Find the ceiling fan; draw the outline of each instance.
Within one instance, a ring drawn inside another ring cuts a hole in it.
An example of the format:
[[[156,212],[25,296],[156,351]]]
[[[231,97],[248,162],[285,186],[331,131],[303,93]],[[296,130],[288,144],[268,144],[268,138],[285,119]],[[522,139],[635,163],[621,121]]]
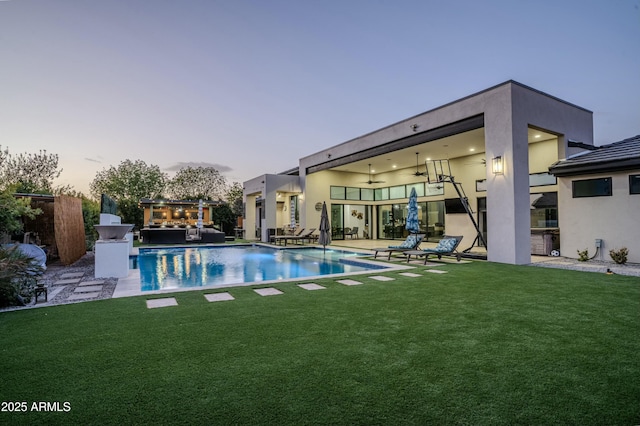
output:
[[[416,171],[412,174],[415,176],[425,176],[426,174],[426,172],[420,172],[419,169],[419,154],[420,153],[416,152]]]
[[[368,164],[369,172],[369,180],[363,183],[366,183],[370,185],[374,183],[385,183],[385,181],[381,181],[373,180],[371,178],[371,164]]]

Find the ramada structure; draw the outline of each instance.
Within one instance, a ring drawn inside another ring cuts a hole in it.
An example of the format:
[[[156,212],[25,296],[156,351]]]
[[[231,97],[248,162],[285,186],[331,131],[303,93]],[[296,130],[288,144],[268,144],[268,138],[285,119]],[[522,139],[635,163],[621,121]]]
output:
[[[410,191],[415,188],[418,195],[421,231],[431,241],[437,241],[443,234],[462,235],[467,245],[482,246],[485,240],[488,261],[516,264],[530,264],[532,254],[560,254],[577,258],[577,251],[587,249],[607,261],[609,249],[625,247],[629,249],[629,262],[640,262],[640,238],[637,214],[640,209],[640,136],[603,147],[593,146],[593,112],[514,81],[508,81],[477,93],[302,158],[297,167],[279,174],[265,174],[244,182],[245,217],[244,224],[246,238],[265,241],[293,222],[305,228],[317,228],[323,201],[329,207],[333,239],[357,238],[404,239],[407,232],[404,228]]]

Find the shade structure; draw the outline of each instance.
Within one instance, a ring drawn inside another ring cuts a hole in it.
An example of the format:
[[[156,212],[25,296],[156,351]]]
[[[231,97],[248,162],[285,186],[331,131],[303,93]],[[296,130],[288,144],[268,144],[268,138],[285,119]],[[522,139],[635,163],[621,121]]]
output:
[[[405,227],[410,234],[417,234],[420,230],[419,226],[418,211],[417,194],[415,188],[412,188],[409,199],[408,208],[408,214]]]
[[[321,217],[319,227],[319,233],[318,244],[321,244],[325,250],[327,245],[331,244],[331,228],[329,219],[327,211],[326,202],[323,202],[321,213]]]
[[[199,200],[198,209],[198,217],[196,226],[199,230],[200,229],[203,227],[203,200],[201,199]]]

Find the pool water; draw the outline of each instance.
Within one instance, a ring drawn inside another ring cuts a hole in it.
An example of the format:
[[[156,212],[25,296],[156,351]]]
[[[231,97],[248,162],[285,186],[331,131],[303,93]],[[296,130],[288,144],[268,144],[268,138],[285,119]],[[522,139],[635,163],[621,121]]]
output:
[[[363,255],[358,253],[331,249],[324,250],[314,248],[276,249],[259,246],[235,246],[233,247],[193,247],[158,249],[140,249],[137,258],[133,258],[132,267],[140,270],[141,291],[149,291],[244,283],[299,278],[364,271],[380,268],[355,261],[357,257]]]

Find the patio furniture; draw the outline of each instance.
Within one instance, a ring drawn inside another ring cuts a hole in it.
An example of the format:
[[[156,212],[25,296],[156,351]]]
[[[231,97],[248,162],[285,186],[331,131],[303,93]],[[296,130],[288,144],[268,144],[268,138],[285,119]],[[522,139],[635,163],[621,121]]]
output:
[[[345,232],[345,237],[348,236],[350,236],[353,240],[354,234],[356,239],[360,238],[359,237],[358,234],[358,228],[357,226],[348,230],[348,233],[346,229]]]
[[[458,262],[461,260],[461,255],[457,250],[457,248],[464,236],[448,236],[444,235],[435,248],[431,248],[420,250],[413,250],[405,252],[408,263],[412,255],[417,257],[421,256],[425,256],[424,264],[426,265],[429,255],[436,255],[440,260],[443,255],[455,256]]]
[[[284,245],[286,246],[288,241],[302,241],[307,240],[311,241],[313,232],[317,229],[316,228],[312,228],[308,230],[305,230],[297,235],[279,236],[274,236],[274,242],[279,245],[279,241],[284,241]]]
[[[425,236],[424,234],[409,234],[406,238],[400,245],[395,245],[384,248],[377,248],[371,249],[375,252],[374,259],[376,259],[378,253],[388,253],[388,260],[390,260],[391,254],[395,252],[405,252],[417,249]]]

